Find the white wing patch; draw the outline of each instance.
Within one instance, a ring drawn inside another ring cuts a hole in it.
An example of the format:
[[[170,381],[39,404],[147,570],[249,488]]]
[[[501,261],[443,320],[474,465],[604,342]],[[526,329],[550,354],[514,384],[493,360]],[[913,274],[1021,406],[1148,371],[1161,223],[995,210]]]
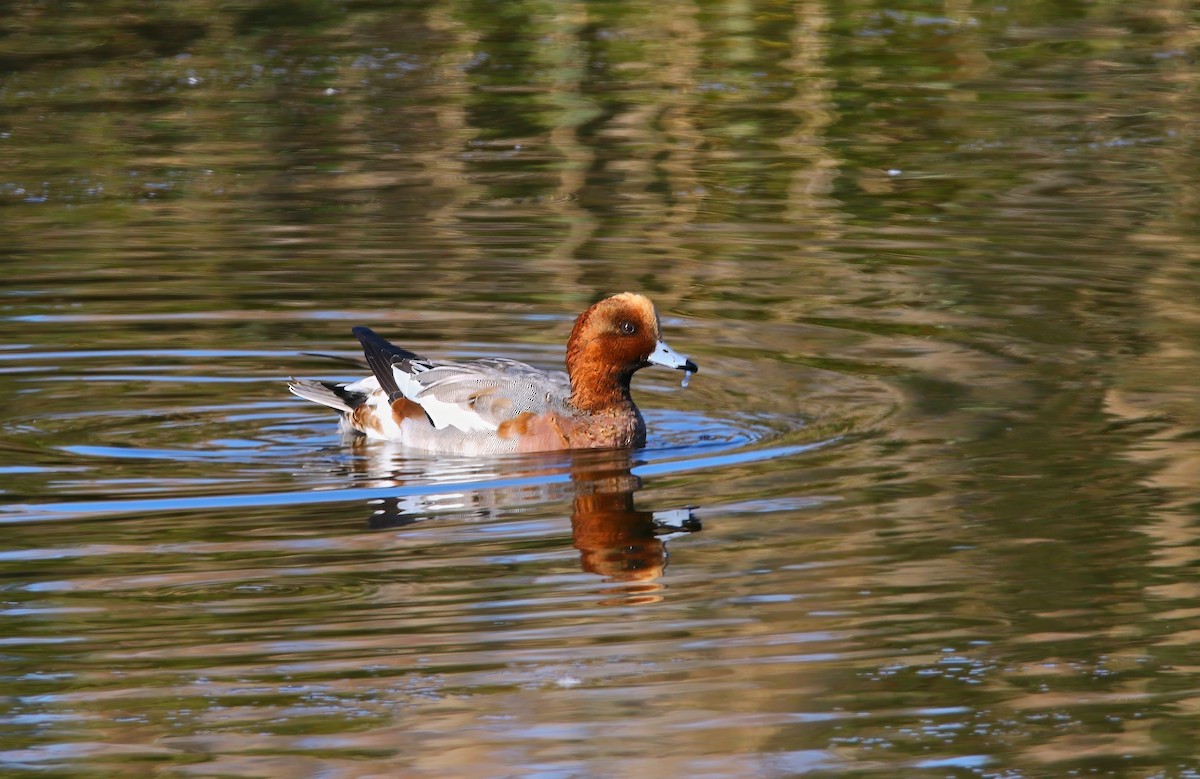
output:
[[[421,406],[437,430],[452,426],[464,432],[486,431],[491,432],[497,429],[498,425],[490,422],[481,417],[472,406],[469,400],[465,402],[447,402],[437,397],[435,393],[427,391],[433,388],[424,386],[418,377],[431,368],[417,363],[411,363],[414,372],[409,374],[393,366],[392,371],[398,387],[405,397]],[[453,383],[455,377],[449,377],[438,382]]]
[[[344,388],[348,391],[365,394],[369,395],[379,390],[380,386],[376,377],[372,375],[352,383],[346,384]]]

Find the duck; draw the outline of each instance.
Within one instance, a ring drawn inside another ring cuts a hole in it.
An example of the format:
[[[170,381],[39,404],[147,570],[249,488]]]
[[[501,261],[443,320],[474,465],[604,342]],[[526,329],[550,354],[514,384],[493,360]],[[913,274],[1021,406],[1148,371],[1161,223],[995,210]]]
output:
[[[644,446],[647,425],[631,396],[630,383],[635,372],[652,364],[685,372],[683,385],[699,369],[696,363],[675,351],[663,340],[659,316],[649,297],[626,291],[592,304],[575,321],[566,344],[566,372],[544,370],[506,357],[460,362],[429,359],[392,344],[365,326],[351,330],[360,342],[373,375],[348,383],[292,378],[287,385],[292,394],[340,412],[340,430],[349,437],[391,441],[424,452],[469,455],[489,455]]]

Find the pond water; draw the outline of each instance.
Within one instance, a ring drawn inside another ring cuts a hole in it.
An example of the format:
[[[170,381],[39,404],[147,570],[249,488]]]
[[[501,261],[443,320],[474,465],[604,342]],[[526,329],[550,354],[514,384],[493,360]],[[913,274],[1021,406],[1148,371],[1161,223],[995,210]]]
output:
[[[1198,20],[1189,2],[617,2],[336,0],[64,3],[0,1],[0,775],[51,777],[949,777],[1200,777],[1200,228]],[[288,376],[355,379],[361,370],[323,355],[356,357],[355,324],[434,357],[506,356],[557,369],[573,318],[601,295],[630,289],[655,299],[668,341],[702,366],[685,390],[678,373],[647,368],[633,382],[650,434],[641,450],[468,460],[341,442],[331,412],[287,395]]]

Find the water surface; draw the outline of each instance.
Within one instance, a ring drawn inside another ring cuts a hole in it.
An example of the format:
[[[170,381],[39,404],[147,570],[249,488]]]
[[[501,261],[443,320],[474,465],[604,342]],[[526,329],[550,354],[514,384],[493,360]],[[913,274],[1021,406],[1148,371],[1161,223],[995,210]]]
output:
[[[0,637],[0,772],[7,776],[352,777],[862,776],[868,777],[1200,776],[1195,585],[1200,466],[1195,11],[1182,3],[455,3],[360,2],[140,4],[118,1],[83,5],[0,3]],[[385,445],[346,446],[327,411],[286,394],[287,376],[353,379],[358,369],[320,355],[356,356],[350,326],[365,324],[412,350],[440,357],[509,356],[557,369],[573,317],[599,296],[629,288],[655,298],[669,342],[702,366],[686,390],[672,371],[639,372],[634,388],[651,430],[644,450],[483,459],[423,456]]]

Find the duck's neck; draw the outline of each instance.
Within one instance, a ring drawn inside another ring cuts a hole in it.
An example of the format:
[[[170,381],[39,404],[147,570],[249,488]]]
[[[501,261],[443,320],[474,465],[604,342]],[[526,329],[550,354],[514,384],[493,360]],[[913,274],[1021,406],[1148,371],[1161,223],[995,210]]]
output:
[[[567,364],[572,388],[570,403],[578,409],[592,413],[614,412],[623,410],[632,405],[630,390],[631,371],[622,373],[600,363],[583,359],[571,360],[569,355]]]

